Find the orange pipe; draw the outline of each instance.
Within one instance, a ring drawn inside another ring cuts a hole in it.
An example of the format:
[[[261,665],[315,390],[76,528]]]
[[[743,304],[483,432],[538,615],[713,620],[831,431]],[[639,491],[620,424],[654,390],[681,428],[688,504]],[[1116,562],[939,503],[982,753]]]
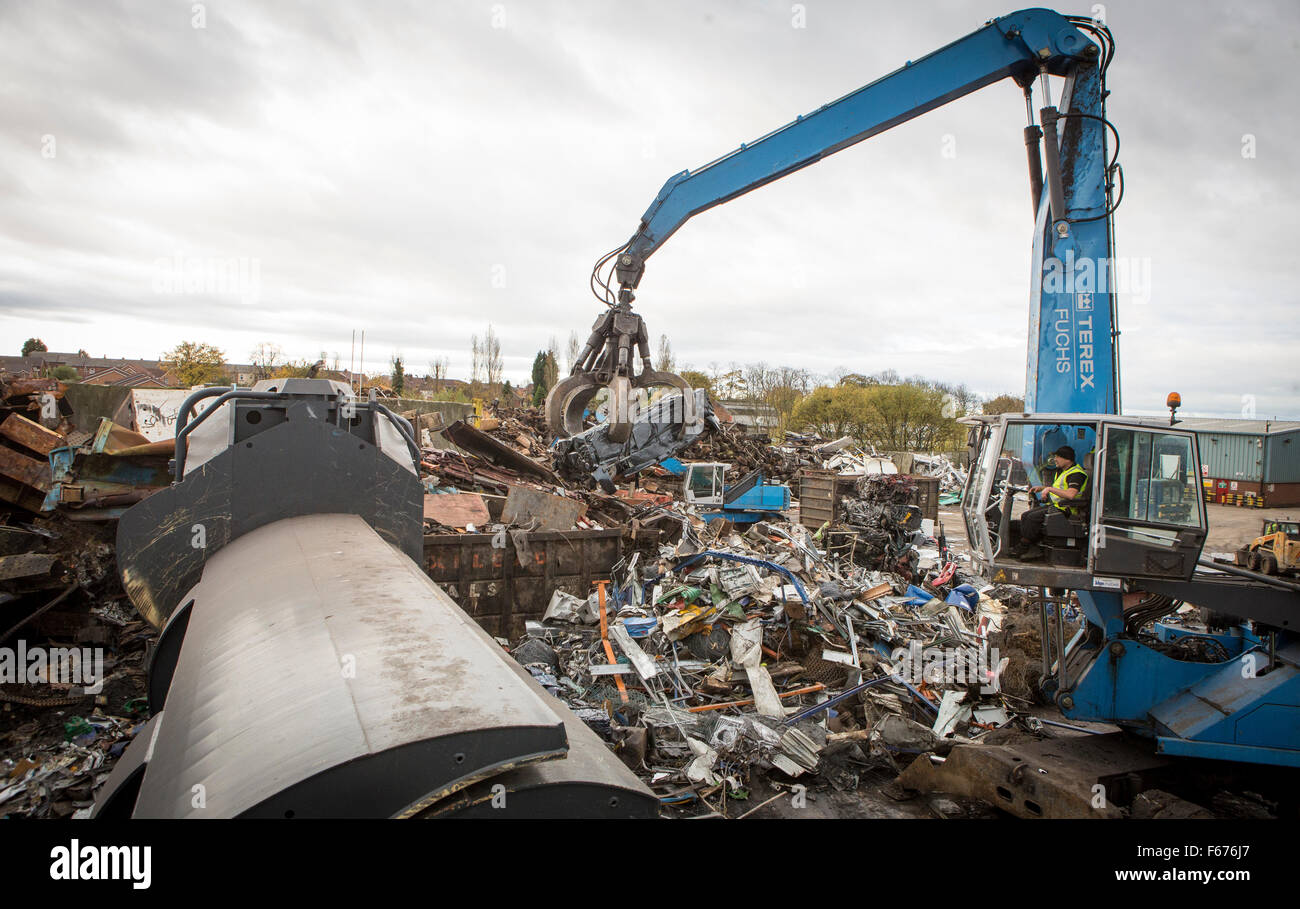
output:
[[[608,626],[606,612],[606,587],[608,581],[603,580],[596,582],[598,593],[598,608],[602,645],[610,665],[617,664],[617,659],[608,638]],[[617,675],[614,678],[622,703],[627,704],[629,700],[625,684],[621,676]]]

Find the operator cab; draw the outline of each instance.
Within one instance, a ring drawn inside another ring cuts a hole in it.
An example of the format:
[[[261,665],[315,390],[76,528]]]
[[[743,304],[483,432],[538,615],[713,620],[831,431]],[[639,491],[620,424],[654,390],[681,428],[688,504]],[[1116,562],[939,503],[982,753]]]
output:
[[[683,486],[686,500],[688,504],[719,506],[723,504],[726,490],[725,477],[729,464],[714,462],[694,462],[685,465],[686,470]]]
[[[962,508],[972,556],[994,582],[1079,589],[1118,589],[1122,577],[1190,580],[1207,534],[1196,435],[1159,420],[1105,415],[1016,415],[969,417],[971,462]],[[1085,486],[1067,508],[1052,508],[1042,522],[1041,558],[1030,562],[1016,557],[1022,516],[1033,506],[1044,504],[1027,491],[1033,486],[1051,486],[1057,478],[1051,455],[1065,445],[1076,451],[1074,462],[1087,473]]]
[[[1285,521],[1267,520],[1263,523],[1261,536],[1268,536],[1279,533],[1283,534],[1287,540],[1300,541],[1300,523],[1292,521]]]

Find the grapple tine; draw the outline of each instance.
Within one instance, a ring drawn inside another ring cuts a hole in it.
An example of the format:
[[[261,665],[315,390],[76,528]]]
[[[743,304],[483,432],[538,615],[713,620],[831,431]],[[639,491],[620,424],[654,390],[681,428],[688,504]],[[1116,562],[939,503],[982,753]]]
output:
[[[609,386],[608,437],[612,442],[621,443],[626,442],[631,433],[632,423],[632,383],[627,376],[617,375],[611,379]]]
[[[678,433],[684,433],[687,428],[698,425],[700,418],[696,405],[696,398],[694,390],[682,376],[670,372],[653,370],[644,370],[631,381],[634,387],[641,389],[657,386],[670,386],[680,391],[682,396],[682,421]]]
[[[631,311],[631,295],[596,319],[591,335],[573,367],[573,374],[556,385],[547,396],[545,410],[547,423],[558,438],[568,438],[582,432],[585,408],[602,387],[609,390],[607,436],[611,442],[624,443],[630,438],[635,415],[640,409],[634,399],[635,392],[655,386],[669,386],[681,392],[682,404],[679,437],[701,423],[694,391],[686,380],[676,374],[651,368],[648,331],[642,318]],[[641,360],[642,372],[634,374],[636,355]]]
[[[545,402],[545,414],[548,425],[558,438],[567,438],[583,431],[583,416],[587,406],[603,386],[588,374],[576,374],[559,381],[549,393]]]

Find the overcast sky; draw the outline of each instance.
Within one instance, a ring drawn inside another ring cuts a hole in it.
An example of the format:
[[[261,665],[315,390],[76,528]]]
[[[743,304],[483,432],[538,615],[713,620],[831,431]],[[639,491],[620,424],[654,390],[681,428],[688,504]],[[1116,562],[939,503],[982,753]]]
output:
[[[366,331],[366,368],[378,372],[397,351],[415,374],[445,355],[453,376],[468,377],[470,337],[492,323],[503,340],[507,378],[525,383],[535,350],[577,329],[584,338],[600,307],[586,288],[593,260],[628,237],[662,183],[1010,12],[985,0],[922,3],[790,2],[206,2],[92,2],[0,4],[0,351],[16,354],[27,337],[96,355],[155,357],[181,340],[210,341],[239,363],[263,340],[302,360],[336,352],[347,367],[353,329]],[[1023,391],[1032,226],[1023,151],[1024,101],[1011,81],[994,85],[692,220],[650,260],[637,300],[653,336],[669,334],[680,366],[757,362],[868,373],[888,369],[966,384],[985,395]],[[1295,254],[1300,137],[1292,83],[1300,58],[1300,3],[1199,3],[1142,1],[1104,4],[1117,43],[1108,113],[1121,131],[1126,194],[1117,218],[1117,254],[1150,263],[1149,300],[1122,302],[1124,410],[1160,412],[1167,390],[1181,391],[1185,414],[1238,416],[1251,400],[1259,417],[1300,418]],[[245,261],[243,282],[213,294],[174,286],[175,259]]]

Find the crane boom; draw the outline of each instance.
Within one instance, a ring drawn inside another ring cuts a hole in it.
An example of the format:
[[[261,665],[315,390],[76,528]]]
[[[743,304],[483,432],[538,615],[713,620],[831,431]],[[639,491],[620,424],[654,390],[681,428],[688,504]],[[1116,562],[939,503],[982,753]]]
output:
[[[1117,166],[1108,155],[1108,124],[1104,112],[1104,70],[1110,56],[1084,33],[1110,35],[1088,19],[1068,18],[1048,9],[1028,9],[997,18],[971,34],[901,68],[699,168],[674,174],[662,187],[627,243],[598,262],[595,276],[610,259],[619,284],[617,307],[626,319],[649,257],[693,216],[813,164],[855,144],[1000,80],[1012,77],[1024,91],[1030,122],[1025,131],[1036,220],[1032,261],[1025,407],[1034,412],[1119,413],[1118,336],[1112,280],[1111,190]],[[547,411],[557,432],[566,433],[564,400],[582,404],[591,397],[593,387],[609,385],[611,372],[630,377],[631,351],[599,322],[571,377],[555,388]],[[1065,77],[1060,109],[1051,104],[1048,74]],[[1032,85],[1041,78],[1044,105],[1038,115],[1041,128],[1033,122]],[[1039,163],[1037,137],[1045,134],[1046,181]],[[608,305],[615,306],[608,282],[603,282]]]

